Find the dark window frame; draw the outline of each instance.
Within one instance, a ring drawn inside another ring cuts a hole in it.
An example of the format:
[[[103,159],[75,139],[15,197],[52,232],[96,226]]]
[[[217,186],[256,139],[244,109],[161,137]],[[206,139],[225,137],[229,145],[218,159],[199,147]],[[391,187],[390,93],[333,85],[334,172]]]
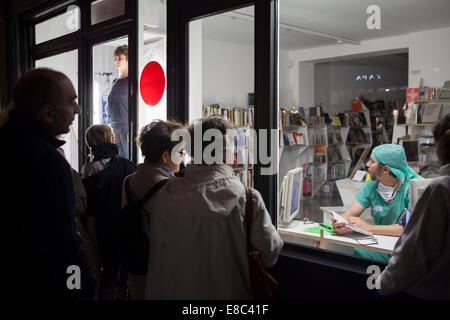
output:
[[[168,118],[173,118],[186,123],[189,119],[189,22],[231,10],[253,5],[255,12],[254,32],[255,36],[254,55],[254,63],[255,117],[255,129],[278,129],[277,116],[277,45],[277,0],[260,0],[256,1],[242,0],[219,1],[215,0],[207,1],[196,0],[187,2],[181,1],[167,1],[167,39],[168,101]],[[254,186],[261,193],[274,224],[277,225],[277,206],[278,202],[277,181],[277,174],[261,176],[261,164],[257,163],[254,167]],[[266,145],[270,151],[271,142],[269,138]]]
[[[255,108],[259,108],[262,112],[255,111],[255,128],[278,129],[278,103],[277,99],[278,55],[278,0],[260,0],[256,1],[238,0],[192,0],[187,3],[183,1],[168,1],[167,14],[167,28],[168,116],[184,122],[189,121],[189,22],[234,9],[255,5]],[[349,298],[378,299],[377,293],[366,288],[367,270],[368,265],[378,265],[382,271],[387,263],[362,258],[322,249],[286,242],[278,261],[271,271],[280,281],[280,298],[298,297],[303,298]],[[277,226],[278,192],[277,176],[259,176],[260,165],[255,167],[255,186],[261,193],[275,226]],[[330,287],[336,289],[328,294],[316,288]],[[313,279],[308,275],[320,269]],[[313,290],[316,295],[309,295]]]
[[[60,1],[45,2],[21,14],[15,19],[18,23],[20,37],[16,47],[19,54],[13,61],[18,67],[17,79],[25,71],[34,67],[36,60],[78,49],[78,89],[79,103],[82,109],[79,119],[78,137],[79,141],[79,168],[86,163],[89,152],[84,136],[87,127],[91,124],[92,94],[92,48],[95,44],[105,42],[121,36],[127,36],[129,48],[129,142],[130,160],[137,162],[137,147],[135,141],[137,129],[138,100],[137,91],[137,60],[137,35],[138,29],[137,22],[138,10],[137,0],[125,0],[125,14],[96,24],[91,25],[91,4],[93,0],[68,0]],[[72,33],[35,45],[35,25],[46,20],[64,13],[69,5],[77,5],[80,10],[80,29]]]

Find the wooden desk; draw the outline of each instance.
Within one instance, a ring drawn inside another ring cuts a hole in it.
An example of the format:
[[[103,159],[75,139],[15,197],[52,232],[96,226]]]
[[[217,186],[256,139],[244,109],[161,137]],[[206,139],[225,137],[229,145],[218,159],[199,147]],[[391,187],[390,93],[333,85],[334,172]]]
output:
[[[318,226],[318,223],[306,224],[302,221],[294,220],[287,226],[279,226],[278,230],[281,235],[287,235],[302,239],[300,238],[315,240],[319,247],[323,248],[325,242],[338,244],[355,248],[359,248],[391,254],[398,239],[398,237],[385,236],[379,235],[374,235],[378,242],[378,244],[364,245],[359,243],[355,238],[359,238],[362,236],[354,234],[354,233],[342,236],[333,236],[326,232],[321,231],[321,234],[310,233],[304,231],[305,229]]]

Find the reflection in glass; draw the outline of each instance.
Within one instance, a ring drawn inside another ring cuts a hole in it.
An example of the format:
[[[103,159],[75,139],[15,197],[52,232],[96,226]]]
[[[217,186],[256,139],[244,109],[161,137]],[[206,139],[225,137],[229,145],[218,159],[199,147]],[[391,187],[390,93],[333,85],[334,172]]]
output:
[[[64,73],[71,81],[75,89],[75,91],[78,95],[78,51],[76,50],[71,51],[34,61],[36,68],[45,67]],[[75,118],[68,134],[62,136],[60,139],[67,142],[62,146],[67,160],[74,169],[78,171],[78,147],[79,143],[78,130],[78,115],[75,115]],[[80,106],[82,111],[83,113],[83,106]]]
[[[125,14],[125,0],[98,0],[91,3],[91,23],[92,25],[114,18]]]
[[[113,128],[115,136],[115,142],[119,149],[119,157],[129,158],[128,91],[129,86],[128,77],[128,38],[120,39],[97,45],[93,47],[93,97],[92,124],[107,124]]]
[[[80,29],[80,11],[79,7],[74,5],[70,5],[65,13],[61,14],[49,19],[35,25],[35,44],[39,44],[43,42],[57,38],[71,33],[76,31]]]
[[[251,134],[254,121],[254,104],[253,100],[254,84],[254,6],[220,14],[190,22],[189,27],[189,64],[189,119],[190,123],[197,119],[213,114],[218,114],[230,121],[235,128],[236,134],[234,162],[232,166],[235,174],[244,184],[253,186],[253,164],[248,158],[252,157],[253,147],[253,141],[258,142],[257,138]]]

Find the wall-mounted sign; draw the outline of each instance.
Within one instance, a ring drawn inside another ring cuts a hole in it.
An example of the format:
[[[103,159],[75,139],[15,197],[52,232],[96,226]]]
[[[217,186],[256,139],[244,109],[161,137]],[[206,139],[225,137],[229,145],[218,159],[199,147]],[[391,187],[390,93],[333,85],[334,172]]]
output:
[[[357,75],[356,80],[356,81],[365,80],[381,80],[381,75],[379,74],[360,74],[362,75]]]
[[[147,105],[154,106],[158,104],[162,97],[164,93],[165,85],[165,76],[164,71],[160,64],[155,61],[150,61],[144,68],[141,75],[140,80],[140,93],[142,98]]]

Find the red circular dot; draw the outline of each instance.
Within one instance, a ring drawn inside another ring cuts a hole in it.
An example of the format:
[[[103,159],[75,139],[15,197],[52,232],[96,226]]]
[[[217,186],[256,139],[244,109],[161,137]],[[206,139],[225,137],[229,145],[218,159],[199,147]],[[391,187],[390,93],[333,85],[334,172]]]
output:
[[[144,101],[147,105],[154,106],[159,103],[163,95],[165,87],[165,76],[164,71],[160,64],[155,61],[150,61],[145,67],[142,72],[140,79],[140,93]]]

